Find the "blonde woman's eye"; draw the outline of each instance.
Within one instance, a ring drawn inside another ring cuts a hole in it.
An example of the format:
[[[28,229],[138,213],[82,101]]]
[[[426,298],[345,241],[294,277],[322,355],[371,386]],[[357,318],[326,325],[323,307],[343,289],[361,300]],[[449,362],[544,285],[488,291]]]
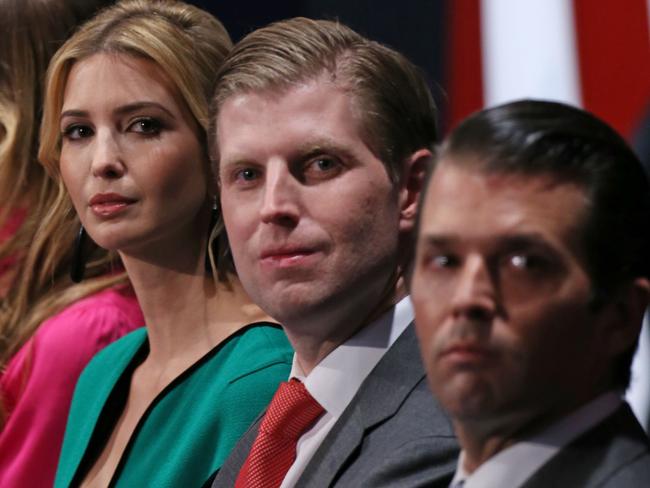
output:
[[[63,137],[70,140],[77,140],[89,137],[93,135],[93,132],[91,128],[87,126],[79,124],[74,124],[65,128],[63,132]]]
[[[147,135],[158,135],[162,131],[163,125],[159,120],[149,117],[138,119],[132,123],[129,127],[130,131]]]

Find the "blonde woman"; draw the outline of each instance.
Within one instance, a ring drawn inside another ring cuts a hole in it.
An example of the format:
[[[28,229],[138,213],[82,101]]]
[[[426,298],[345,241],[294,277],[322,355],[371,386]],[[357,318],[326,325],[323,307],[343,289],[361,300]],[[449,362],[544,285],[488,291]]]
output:
[[[89,236],[101,247],[118,252],[133,285],[145,317],[146,328],[128,335],[100,352],[81,375],[73,400],[55,486],[200,486],[219,467],[238,438],[270,400],[278,384],[289,372],[292,354],[283,332],[250,302],[229,265],[222,238],[215,259],[209,260],[219,271],[220,280],[206,272],[206,254],[212,246],[206,236],[221,236],[214,184],[207,155],[208,102],[218,68],[232,44],[219,21],[197,8],[178,2],[126,0],[106,10],[79,30],[54,56],[48,74],[39,157],[52,175],[63,183]],[[65,206],[55,206],[53,213],[66,211]]]
[[[52,226],[46,218],[57,197],[57,187],[46,175],[36,158],[44,76],[50,58],[77,26],[109,1],[103,0],[0,0],[0,487],[52,486],[74,385],[83,368],[95,353],[114,340],[142,325],[144,321],[136,300],[125,279],[102,249],[94,251],[92,262],[88,264],[88,279],[76,286],[68,277],[75,231],[80,226],[72,211]]]

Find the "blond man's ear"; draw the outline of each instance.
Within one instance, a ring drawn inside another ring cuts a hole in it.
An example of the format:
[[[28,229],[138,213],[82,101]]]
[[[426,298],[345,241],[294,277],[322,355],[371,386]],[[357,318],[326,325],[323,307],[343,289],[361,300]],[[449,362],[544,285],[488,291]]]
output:
[[[423,191],[427,172],[429,168],[433,163],[433,156],[431,151],[427,149],[420,149],[412,154],[405,163],[400,184],[399,205],[400,203],[400,231],[407,232],[412,231],[415,225],[420,194]]]

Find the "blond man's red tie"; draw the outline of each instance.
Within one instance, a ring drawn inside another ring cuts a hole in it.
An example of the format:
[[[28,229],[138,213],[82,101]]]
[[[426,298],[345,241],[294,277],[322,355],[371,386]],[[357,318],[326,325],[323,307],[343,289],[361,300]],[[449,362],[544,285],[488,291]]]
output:
[[[323,407],[312,397],[300,381],[293,379],[288,382],[281,383],[273,398],[261,423],[258,434],[247,458],[239,473],[234,488],[275,488],[280,486],[287,472],[295,460],[297,441],[305,430],[314,423],[324,411]]]

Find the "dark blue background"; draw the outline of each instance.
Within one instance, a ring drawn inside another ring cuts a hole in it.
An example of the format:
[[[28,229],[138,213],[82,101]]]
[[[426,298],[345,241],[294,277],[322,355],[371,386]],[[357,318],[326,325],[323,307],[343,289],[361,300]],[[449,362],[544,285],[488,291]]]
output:
[[[294,0],[268,1],[253,0],[227,1],[194,1],[190,2],[213,13],[225,25],[235,42],[250,31],[274,21],[297,16],[303,16],[318,19],[337,19],[346,24],[365,36],[383,43],[401,52],[425,71],[435,99],[441,109],[445,110],[444,79],[444,45],[446,36],[444,2],[439,0]],[[441,115],[440,122],[445,119]]]

